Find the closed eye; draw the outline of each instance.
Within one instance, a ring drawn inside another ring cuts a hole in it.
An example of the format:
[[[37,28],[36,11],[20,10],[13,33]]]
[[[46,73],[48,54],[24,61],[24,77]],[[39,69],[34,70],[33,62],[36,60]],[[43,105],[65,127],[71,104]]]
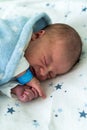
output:
[[[46,60],[44,56],[44,62],[46,66],[48,65]]]

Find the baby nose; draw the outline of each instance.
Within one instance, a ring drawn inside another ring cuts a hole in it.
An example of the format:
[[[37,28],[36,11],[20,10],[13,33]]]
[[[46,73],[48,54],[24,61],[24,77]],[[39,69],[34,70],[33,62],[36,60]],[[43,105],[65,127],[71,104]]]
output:
[[[47,70],[44,68],[45,69],[41,68],[40,69],[40,75],[43,77],[47,77]]]

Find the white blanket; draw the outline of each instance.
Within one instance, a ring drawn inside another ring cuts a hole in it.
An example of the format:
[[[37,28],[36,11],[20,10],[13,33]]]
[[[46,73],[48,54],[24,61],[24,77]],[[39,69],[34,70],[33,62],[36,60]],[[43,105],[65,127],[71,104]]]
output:
[[[19,15],[27,16],[31,13],[33,14],[36,12],[46,12],[52,19],[53,23],[57,22],[64,23],[68,24],[75,28],[79,33],[82,39],[83,43],[83,50],[81,58],[79,63],[68,73],[64,75],[58,77],[52,80],[48,80],[48,81],[42,83],[42,85],[45,90],[47,95],[47,99],[43,99],[39,98],[28,103],[22,103],[16,99],[8,98],[8,97],[4,95],[0,95],[0,130],[68,130],[66,129],[73,130],[87,130],[87,1],[85,0],[43,0],[0,0],[0,17],[3,18],[8,18],[14,15],[15,16],[21,16]]]

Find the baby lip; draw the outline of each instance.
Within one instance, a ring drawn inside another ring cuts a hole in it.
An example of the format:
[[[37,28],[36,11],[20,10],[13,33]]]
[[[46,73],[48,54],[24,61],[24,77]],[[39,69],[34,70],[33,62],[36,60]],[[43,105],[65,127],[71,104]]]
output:
[[[37,71],[32,67],[30,67],[31,72],[32,70],[33,75],[39,79],[39,77]]]
[[[39,77],[37,71],[34,71],[36,70],[32,67],[30,67],[30,69],[32,72],[34,76],[36,76],[39,80]]]

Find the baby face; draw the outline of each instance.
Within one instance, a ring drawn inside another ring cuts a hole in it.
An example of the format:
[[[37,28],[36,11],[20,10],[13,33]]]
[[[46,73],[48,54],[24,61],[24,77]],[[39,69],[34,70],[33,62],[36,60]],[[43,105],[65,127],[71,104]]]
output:
[[[60,51],[58,53],[56,48],[55,50],[51,51],[48,50],[47,52],[45,49],[44,53],[43,53],[39,55],[38,54],[38,59],[36,56],[37,61],[33,60],[35,61],[32,61],[31,68],[32,71],[39,80],[42,80],[54,78],[58,75],[62,74],[66,72],[67,72],[68,68],[69,68],[67,62],[64,58],[62,54],[65,54],[61,52],[63,51],[63,49]]]
[[[27,60],[29,61],[31,70],[34,74],[39,80],[43,80],[52,78],[56,77],[56,76],[64,73],[67,72],[68,68],[67,59],[66,61],[65,53],[65,49],[63,44],[61,44],[61,42],[58,44],[50,44],[50,42],[51,42],[49,38],[45,37],[40,37],[42,38],[39,38],[35,40],[30,42],[30,44],[27,55],[26,56]],[[56,39],[54,42],[58,42]]]

